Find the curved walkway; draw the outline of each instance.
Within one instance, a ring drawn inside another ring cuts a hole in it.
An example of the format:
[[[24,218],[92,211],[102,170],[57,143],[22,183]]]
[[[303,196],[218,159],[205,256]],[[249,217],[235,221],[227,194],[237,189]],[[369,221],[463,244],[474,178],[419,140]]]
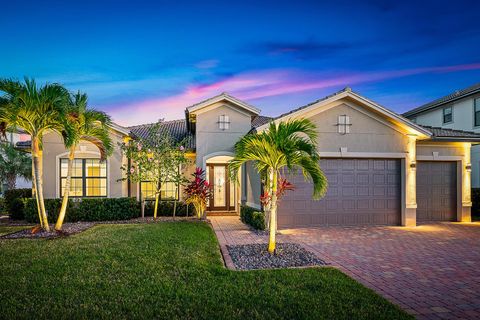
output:
[[[411,228],[401,227],[331,227],[282,230],[278,238],[278,242],[295,242],[302,245],[325,261],[336,267],[420,319],[480,319],[480,223],[436,223]],[[211,221],[220,243],[224,247],[228,244],[267,243],[267,235],[258,235],[240,222],[238,217],[210,217]]]

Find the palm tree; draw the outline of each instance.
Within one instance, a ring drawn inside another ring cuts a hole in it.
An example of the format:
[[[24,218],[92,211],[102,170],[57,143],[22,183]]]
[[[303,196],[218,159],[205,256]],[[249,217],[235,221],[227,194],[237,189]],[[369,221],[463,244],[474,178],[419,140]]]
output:
[[[69,151],[67,174],[65,183],[64,192],[61,209],[55,227],[56,230],[61,230],[65,216],[68,202],[73,164],[75,156],[75,150],[81,141],[87,141],[93,144],[99,149],[101,161],[104,161],[112,152],[113,148],[112,141],[109,134],[109,126],[111,123],[111,119],[106,113],[87,108],[88,100],[87,95],[77,92],[71,99],[66,115],[66,125],[62,133],[65,146]]]
[[[257,170],[266,181],[270,191],[271,196],[268,251],[273,254],[275,250],[276,243],[275,239],[277,226],[277,189],[281,170],[293,171],[301,169],[305,179],[313,181],[313,199],[320,199],[325,193],[328,185],[327,180],[320,168],[316,142],[317,134],[315,125],[307,119],[302,119],[277,123],[271,122],[268,130],[260,133],[252,133],[245,136],[235,144],[235,157],[229,163],[230,175],[232,180],[237,180],[240,168],[246,161],[253,161]]]
[[[38,87],[34,79],[25,78],[24,83],[15,80],[7,79],[0,79],[0,92],[3,92],[0,109],[0,121],[2,128],[21,128],[31,136],[32,146],[32,161],[34,186],[39,214],[40,224],[46,231],[50,231],[49,225],[44,203],[43,192],[43,161],[42,154],[43,148],[42,144],[44,134],[52,131],[60,133],[63,127],[62,122],[65,110],[69,97],[68,91],[62,86],[58,84],[48,84]]]
[[[32,169],[32,162],[31,158],[28,154],[17,149],[15,147],[12,143],[6,142],[0,142],[0,181],[6,181],[8,190],[15,189],[16,185],[16,181],[17,177],[21,177],[31,181]]]

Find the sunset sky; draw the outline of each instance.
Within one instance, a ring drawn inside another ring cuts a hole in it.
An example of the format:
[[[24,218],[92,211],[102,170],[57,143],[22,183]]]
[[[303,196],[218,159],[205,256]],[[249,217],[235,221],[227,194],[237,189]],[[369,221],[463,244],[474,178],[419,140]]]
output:
[[[403,112],[458,89],[480,82],[480,1],[366,1],[360,4],[339,0],[328,3],[321,1],[150,1],[118,1],[12,1],[0,3],[2,39],[0,43],[0,77],[34,77],[39,82],[58,82],[73,90],[82,90],[90,96],[90,106],[106,111],[122,126],[156,121],[160,118],[170,119],[183,118],[185,107],[225,91],[260,108],[263,114],[273,116],[323,97],[347,86],[367,97],[397,112]]]

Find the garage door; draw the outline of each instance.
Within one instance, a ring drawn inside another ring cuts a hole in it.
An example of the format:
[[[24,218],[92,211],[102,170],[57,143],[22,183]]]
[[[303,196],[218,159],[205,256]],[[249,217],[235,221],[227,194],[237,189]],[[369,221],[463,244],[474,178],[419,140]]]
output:
[[[456,220],[457,184],[456,167],[456,162],[422,162],[417,163],[417,221],[452,221]]]
[[[288,192],[279,205],[278,216],[278,222],[279,228],[284,228],[335,225],[399,225],[401,216],[400,202],[401,198],[400,179],[400,160],[394,159],[322,159],[320,164],[329,181],[329,187],[325,197],[317,201],[312,200],[312,185],[304,180],[301,172],[288,178],[295,184],[295,190]]]

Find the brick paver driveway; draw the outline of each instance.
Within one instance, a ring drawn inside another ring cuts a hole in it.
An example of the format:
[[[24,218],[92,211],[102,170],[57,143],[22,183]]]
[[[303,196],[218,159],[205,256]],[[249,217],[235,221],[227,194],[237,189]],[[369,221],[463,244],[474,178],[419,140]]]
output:
[[[439,223],[418,226],[413,228],[397,227],[331,227],[282,230],[278,241],[300,243],[322,258],[409,312],[423,319],[456,319],[461,318],[480,319],[480,223]],[[214,224],[216,231],[220,228],[228,244],[266,241],[266,237],[255,237],[246,231],[236,217],[224,219],[215,219]]]

